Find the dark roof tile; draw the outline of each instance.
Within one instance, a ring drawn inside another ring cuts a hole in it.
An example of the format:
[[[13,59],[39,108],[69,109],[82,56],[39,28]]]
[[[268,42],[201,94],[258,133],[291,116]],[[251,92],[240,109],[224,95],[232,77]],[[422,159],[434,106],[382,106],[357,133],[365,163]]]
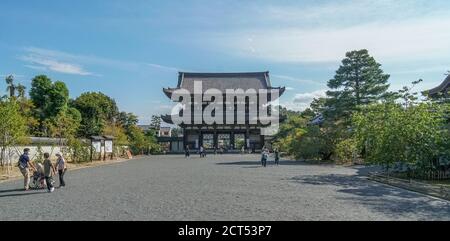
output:
[[[244,90],[251,89],[266,89],[271,87],[268,72],[254,72],[232,73],[200,73],[180,72],[179,82],[177,87],[186,89],[193,92],[194,88],[194,81],[201,81],[203,90],[215,88],[221,91],[225,91],[227,89],[233,89],[240,88]]]

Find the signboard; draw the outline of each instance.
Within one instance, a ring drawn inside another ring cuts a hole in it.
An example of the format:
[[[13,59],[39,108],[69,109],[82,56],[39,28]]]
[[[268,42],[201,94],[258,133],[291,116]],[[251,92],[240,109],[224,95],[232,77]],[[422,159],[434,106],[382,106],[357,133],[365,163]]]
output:
[[[101,152],[101,142],[99,141],[93,141],[92,144],[92,146],[95,152]]]
[[[112,140],[105,140],[105,152],[108,153],[112,153],[113,151],[113,147]]]

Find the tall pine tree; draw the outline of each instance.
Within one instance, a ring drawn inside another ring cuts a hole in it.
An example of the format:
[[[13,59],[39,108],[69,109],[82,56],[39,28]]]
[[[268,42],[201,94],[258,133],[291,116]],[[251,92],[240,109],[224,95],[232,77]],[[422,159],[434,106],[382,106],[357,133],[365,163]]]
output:
[[[366,105],[386,97],[389,86],[387,82],[390,76],[384,73],[381,68],[381,64],[377,63],[375,59],[370,55],[366,49],[348,52],[343,60],[333,79],[329,80],[327,85],[331,90],[327,92],[327,114],[334,119],[344,118],[349,116],[358,106]]]

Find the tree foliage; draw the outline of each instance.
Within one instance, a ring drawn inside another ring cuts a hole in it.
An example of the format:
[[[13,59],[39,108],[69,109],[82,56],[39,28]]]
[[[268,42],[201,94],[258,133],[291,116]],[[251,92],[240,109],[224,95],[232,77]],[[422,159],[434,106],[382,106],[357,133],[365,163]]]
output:
[[[61,110],[59,114],[55,117],[47,119],[44,123],[47,130],[47,132],[50,137],[59,138],[60,140],[60,145],[65,145],[68,140],[76,137],[77,132],[81,122],[81,114],[77,109],[73,108],[68,108]]]
[[[146,137],[144,133],[139,127],[135,126],[131,126],[129,131],[130,145],[133,153],[136,154],[144,154],[144,152],[148,150],[150,143],[149,139]]]
[[[70,105],[78,110],[81,114],[82,119],[79,131],[80,136],[88,137],[94,135],[100,135],[106,124],[115,122],[118,115],[118,108],[115,101],[111,98],[100,92],[89,92],[81,94],[78,98],[72,101]]]
[[[327,99],[326,103],[327,107],[328,118],[347,118],[360,106],[370,104],[386,97],[386,92],[389,86],[387,82],[389,75],[384,73],[379,63],[371,56],[369,54],[367,50],[362,50],[347,52],[346,57],[342,60],[342,64],[336,72],[334,78],[329,80],[327,85],[331,90],[327,92]]]
[[[347,53],[335,75],[328,83],[329,90],[325,98],[314,99],[309,108],[301,113],[292,113],[285,111],[288,120],[281,124],[275,144],[285,151],[299,159],[332,159],[336,161],[350,161],[363,160],[367,163],[384,165],[388,169],[395,165],[405,166],[418,175],[424,176],[427,172],[441,168],[450,168],[450,104],[444,99],[423,101],[418,98],[418,93],[413,90],[422,80],[418,80],[396,92],[387,92],[389,85],[387,81],[389,76],[382,71],[379,64],[369,55],[367,50],[360,50]],[[312,122],[320,117],[318,122]]]
[[[108,135],[113,136],[115,137],[114,141],[116,145],[128,145],[129,143],[128,136],[127,136],[125,128],[122,125],[113,123],[109,123],[105,125],[102,132],[103,135]],[[129,128],[132,126],[128,127]]]
[[[131,113],[124,112],[120,112],[118,115],[118,124],[122,126],[128,134],[129,132],[131,127],[137,125],[138,123],[138,118],[135,114]]]
[[[369,106],[362,111],[354,115],[353,120],[355,128],[355,137],[358,143],[360,150],[364,155],[365,159],[368,163],[382,164],[388,169],[396,163],[401,163],[418,170],[425,171],[431,170],[444,163],[450,161],[450,135],[449,130],[445,128],[447,121],[445,110],[446,106],[430,103],[422,103],[415,105],[404,107],[396,103],[384,103]]]
[[[150,124],[150,128],[151,128],[155,130],[159,131],[161,124],[161,117],[156,115],[152,115]]]
[[[58,81],[52,83],[51,79],[44,75],[40,75],[33,78],[32,83],[32,87],[30,91],[30,97],[33,102],[36,109],[36,115],[40,121],[44,121],[49,118],[55,117],[58,114],[67,106],[69,98],[69,92],[64,82]]]
[[[0,135],[1,159],[2,157],[1,163],[3,166],[3,159],[6,148],[19,144],[27,142],[27,134],[26,119],[21,115],[20,110],[19,104],[13,99],[8,99],[5,101],[0,101]]]

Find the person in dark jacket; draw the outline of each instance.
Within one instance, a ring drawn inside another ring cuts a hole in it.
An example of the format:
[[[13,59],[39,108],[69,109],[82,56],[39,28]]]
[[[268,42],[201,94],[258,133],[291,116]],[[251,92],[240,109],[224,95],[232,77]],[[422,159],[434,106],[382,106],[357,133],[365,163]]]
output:
[[[279,151],[277,147],[274,151],[275,159],[275,165],[277,165],[278,167],[279,163]]]
[[[20,171],[24,177],[24,187],[25,191],[29,190],[30,177],[30,173],[29,168],[30,167],[35,170],[36,170],[35,166],[34,166],[29,157],[29,153],[30,149],[29,148],[25,148],[22,155],[21,155],[19,159],[18,166]]]
[[[189,147],[190,146],[186,145],[185,152],[185,156],[186,158],[190,156],[190,152]]]

